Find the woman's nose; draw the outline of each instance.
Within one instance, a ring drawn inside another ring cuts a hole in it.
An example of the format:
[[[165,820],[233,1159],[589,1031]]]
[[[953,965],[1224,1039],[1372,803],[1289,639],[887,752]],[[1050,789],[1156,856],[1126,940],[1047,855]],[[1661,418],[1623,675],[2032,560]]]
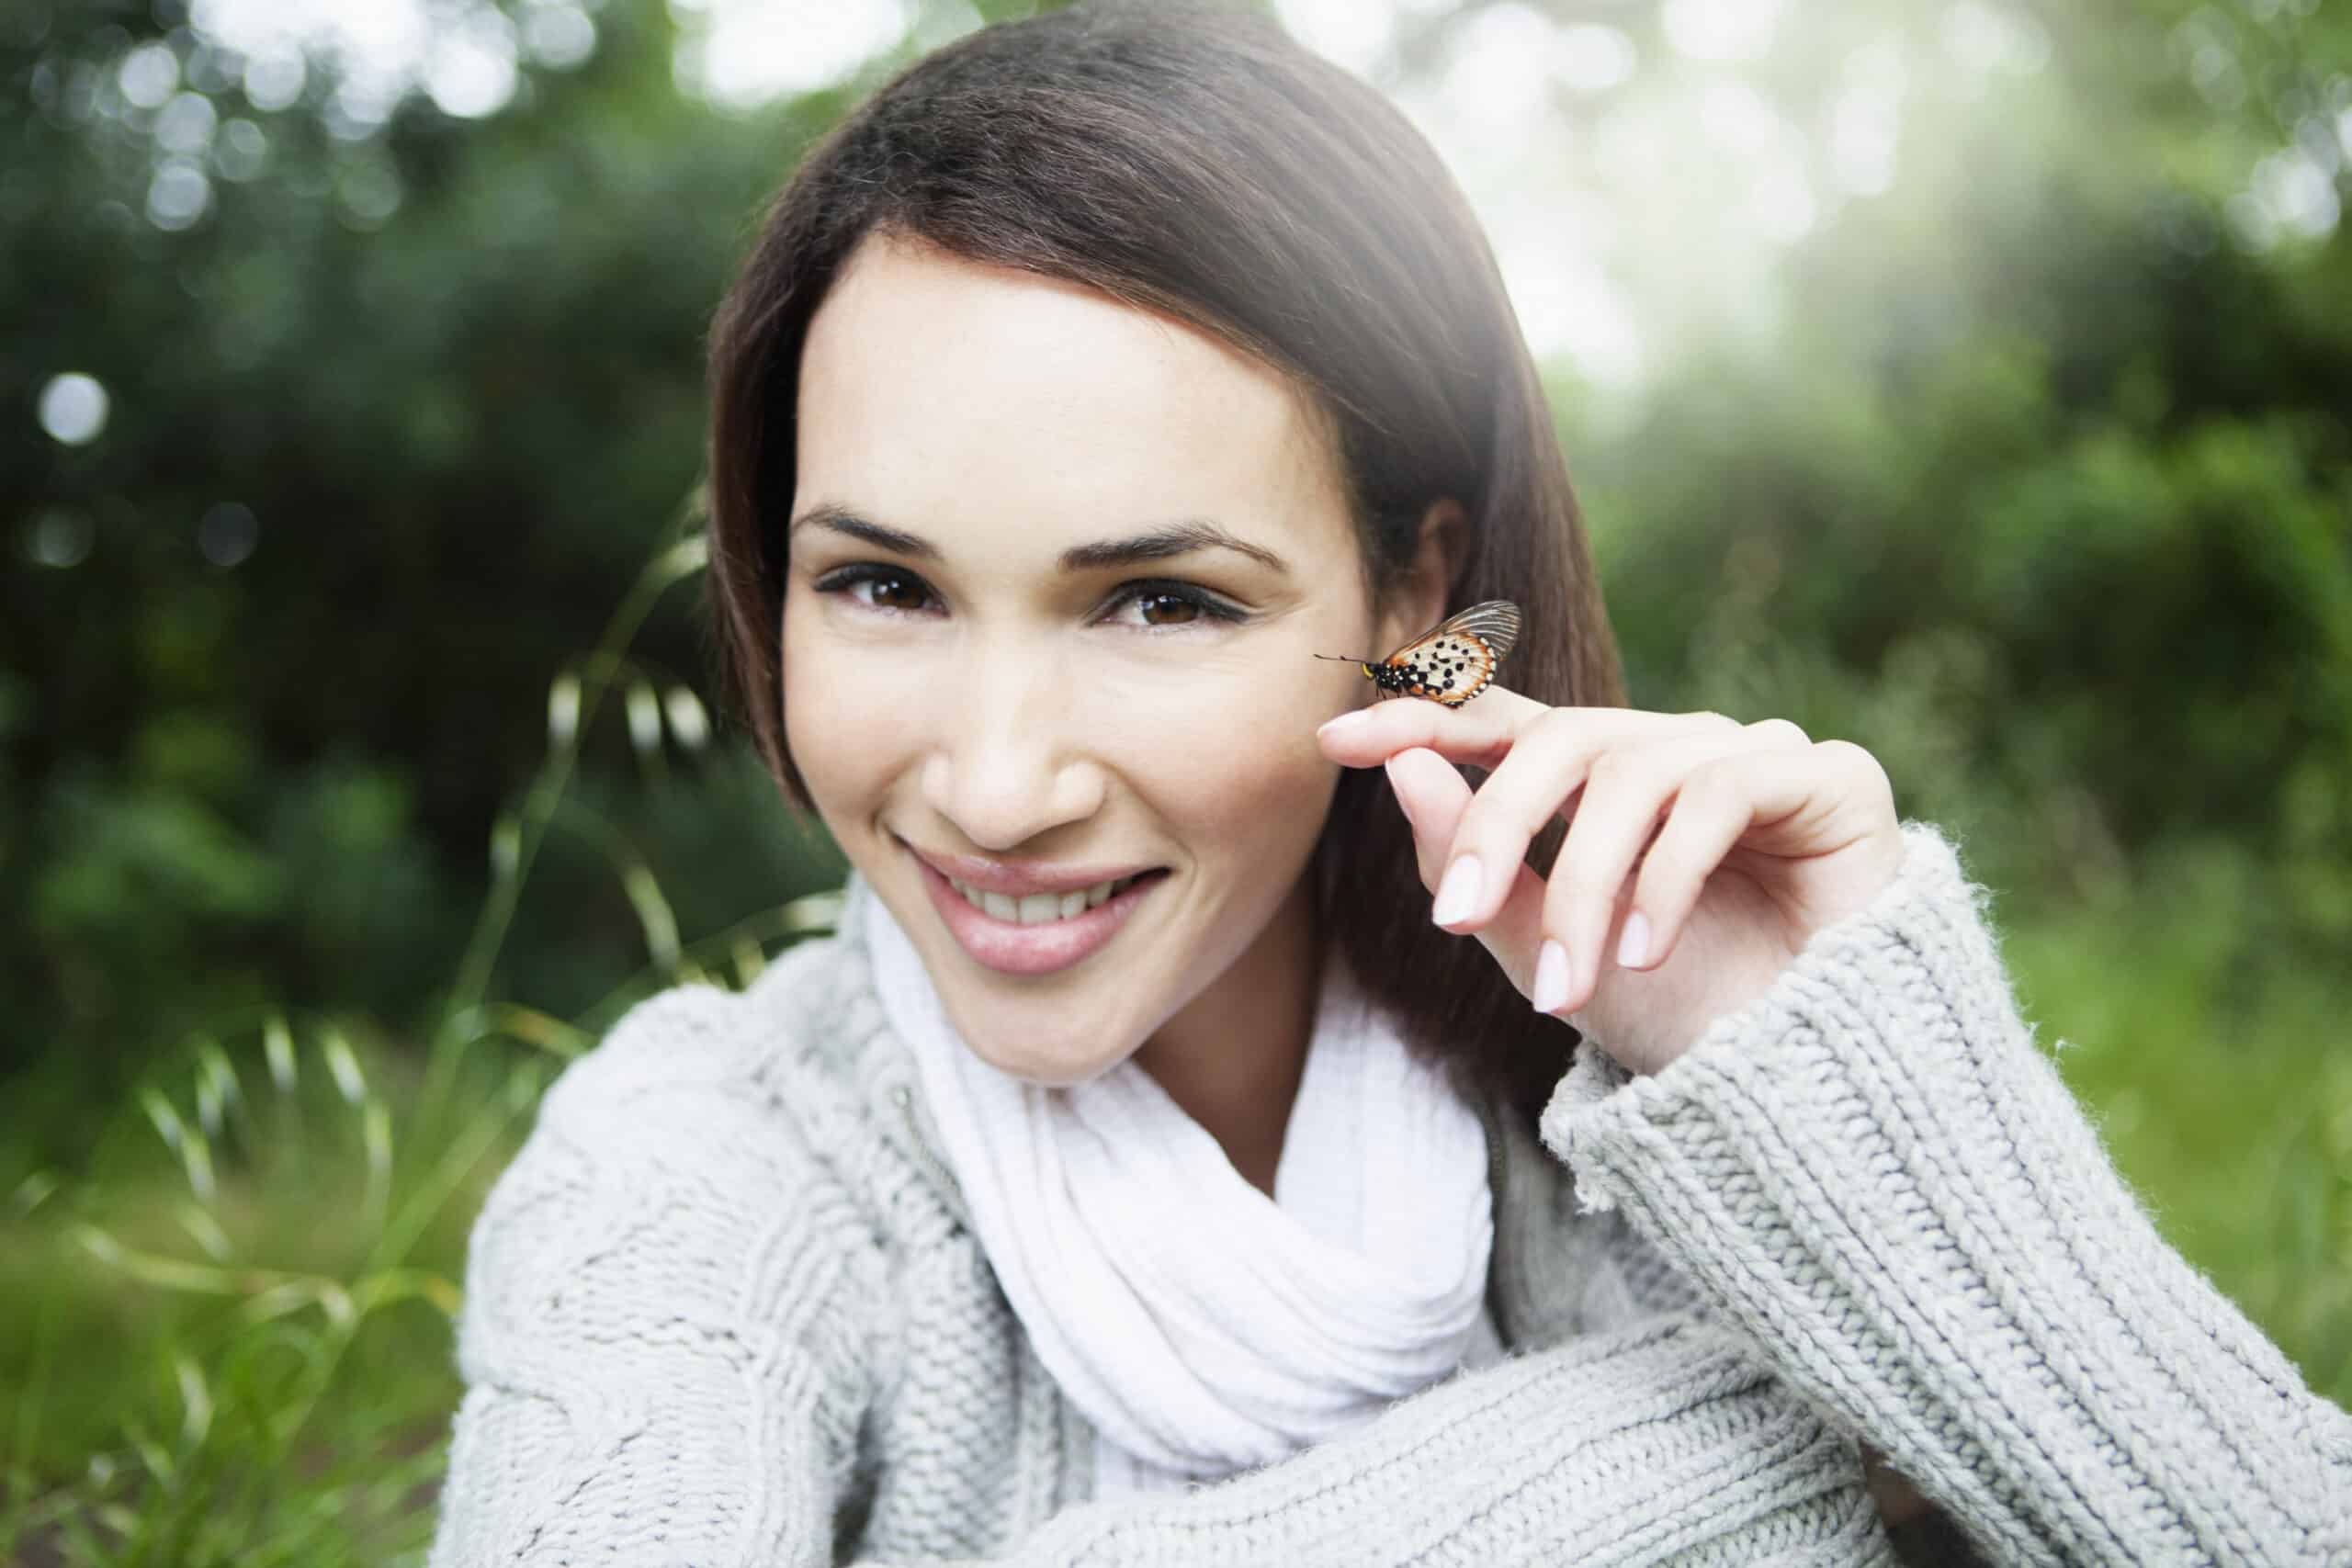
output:
[[[1009,852],[1057,828],[1083,820],[1100,809],[1105,794],[1103,772],[1087,751],[1068,673],[1035,651],[1004,650],[999,655],[970,660],[944,696],[942,740],[925,760],[922,783],[927,803],[978,848],[992,852]]]

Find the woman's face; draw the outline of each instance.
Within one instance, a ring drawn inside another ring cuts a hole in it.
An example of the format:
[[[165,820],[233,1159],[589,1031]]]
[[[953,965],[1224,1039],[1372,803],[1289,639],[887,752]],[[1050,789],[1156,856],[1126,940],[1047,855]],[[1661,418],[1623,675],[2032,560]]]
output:
[[[1227,972],[1293,902],[1337,783],[1313,731],[1369,691],[1357,666],[1311,657],[1376,653],[1410,634],[1375,617],[1332,459],[1281,378],[1204,334],[1059,281],[975,265],[908,242],[866,243],[813,319],[802,361],[782,660],[786,741],[824,823],[912,941],[962,1036],[1002,1070],[1045,1085],[1081,1082],[1127,1057]]]

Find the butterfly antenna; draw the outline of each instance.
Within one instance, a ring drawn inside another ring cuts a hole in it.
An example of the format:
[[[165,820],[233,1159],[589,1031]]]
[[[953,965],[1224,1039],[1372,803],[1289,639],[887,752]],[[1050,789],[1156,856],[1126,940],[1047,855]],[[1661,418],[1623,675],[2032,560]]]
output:
[[[1333,661],[1366,663],[1378,662],[1378,660],[1368,659],[1360,659],[1334,656],[1314,655],[1317,659]]]

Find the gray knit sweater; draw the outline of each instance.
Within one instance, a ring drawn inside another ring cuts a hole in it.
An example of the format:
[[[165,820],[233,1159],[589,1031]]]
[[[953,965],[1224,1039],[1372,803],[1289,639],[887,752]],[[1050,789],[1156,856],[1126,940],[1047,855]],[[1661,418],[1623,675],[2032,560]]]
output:
[[[2018,1014],[1976,888],[1937,829],[1910,821],[1899,878],[1868,908],[1820,932],[1772,987],[1657,1075],[1632,1079],[1587,1045],[1534,1129],[1483,1106],[1497,1166],[1489,1303],[1510,1353],[1501,1363],[1455,1374],[1299,1456],[1183,1494],[1091,1499],[1091,1434],[1039,1363],[969,1227],[905,1048],[884,1024],[854,919],[784,954],[743,992],[684,985],[642,1003],[561,1076],[474,1228],[457,1355],[464,1381],[432,1564],[788,1566],[827,1563],[1889,1563],[1898,1559],[1865,1487],[1859,1443],[1876,1448],[1996,1563],[2352,1563],[2352,1424],[2156,1234]]]

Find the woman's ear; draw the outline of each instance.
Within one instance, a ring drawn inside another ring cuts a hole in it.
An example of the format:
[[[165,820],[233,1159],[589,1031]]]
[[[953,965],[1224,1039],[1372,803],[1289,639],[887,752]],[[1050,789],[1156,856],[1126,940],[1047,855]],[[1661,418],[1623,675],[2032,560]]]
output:
[[[1415,553],[1406,569],[1394,579],[1383,601],[1381,623],[1385,649],[1395,648],[1428,630],[1442,617],[1466,548],[1467,528],[1462,507],[1453,497],[1444,497],[1432,503],[1420,521]]]

